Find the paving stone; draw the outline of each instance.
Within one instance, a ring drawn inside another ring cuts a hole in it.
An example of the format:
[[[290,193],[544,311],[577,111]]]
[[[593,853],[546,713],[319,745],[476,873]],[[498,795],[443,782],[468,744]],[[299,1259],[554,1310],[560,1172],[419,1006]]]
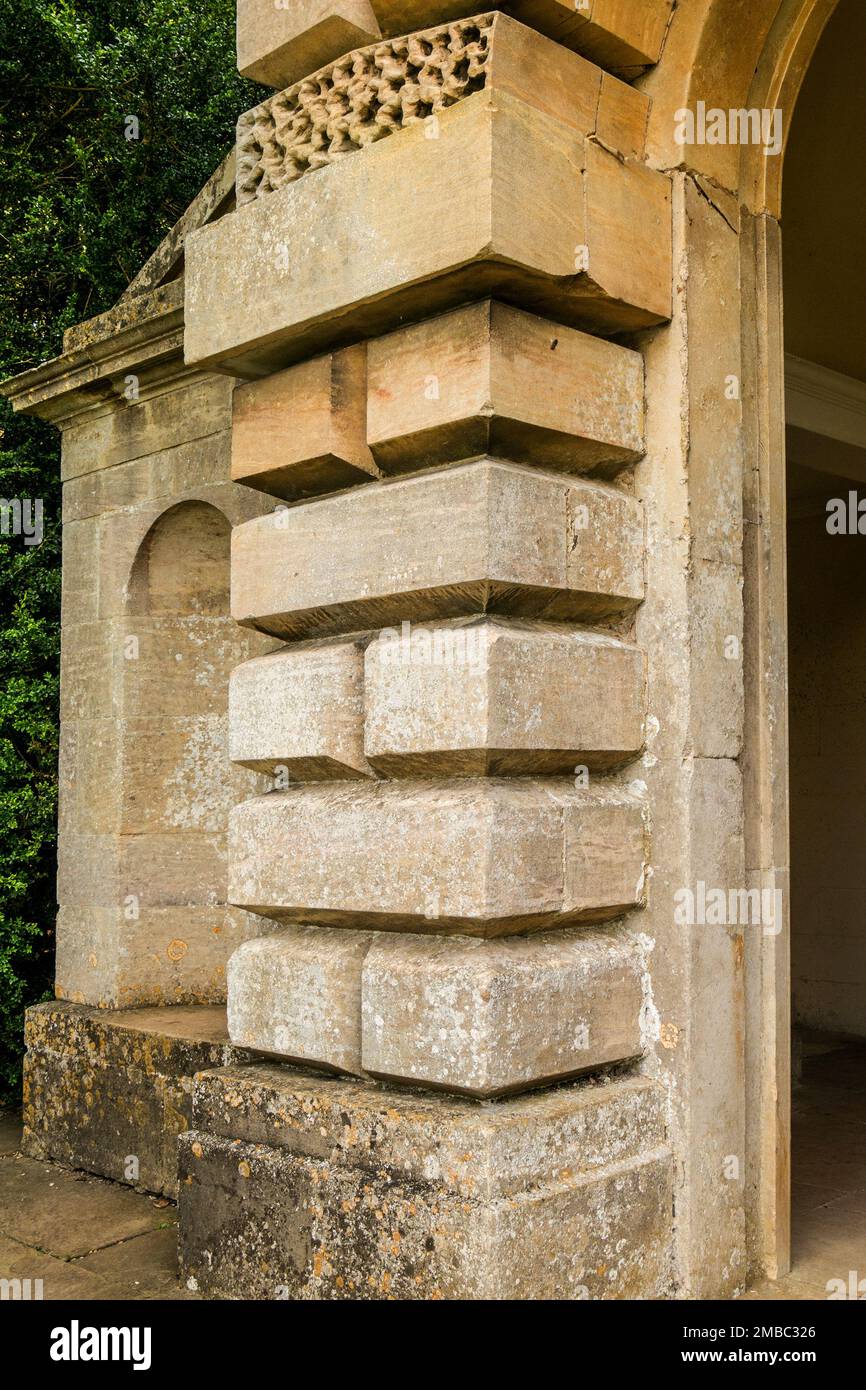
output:
[[[0,1231],[8,1237],[62,1259],[72,1257],[154,1229],[164,1221],[164,1215],[152,1202],[129,1190],[85,1174],[75,1174],[39,1160],[7,1156],[0,1159]]]

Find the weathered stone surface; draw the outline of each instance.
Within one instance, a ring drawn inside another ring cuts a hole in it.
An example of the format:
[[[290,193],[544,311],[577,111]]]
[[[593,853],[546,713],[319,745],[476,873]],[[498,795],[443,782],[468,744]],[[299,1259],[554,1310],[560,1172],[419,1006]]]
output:
[[[232,539],[232,613],[238,622],[278,636],[293,637],[490,610],[559,618],[597,617],[632,609],[643,597],[643,514],[638,500],[613,486],[549,475],[486,459],[436,474],[371,486],[260,518],[235,528]]]
[[[379,36],[405,35],[434,23],[461,19],[466,7],[457,0],[372,0],[310,0],[279,8],[270,0],[238,0],[237,50],[239,72],[268,86],[283,87],[308,75],[320,66]],[[657,60],[673,0],[601,0],[582,0],[579,6],[572,0],[511,0],[505,7],[525,24],[604,65],[632,73]]]
[[[509,1299],[665,1297],[668,1292],[671,1195],[670,1157],[664,1141],[663,1095],[650,1082],[629,1078],[603,1087],[579,1085],[481,1108],[469,1101],[388,1093],[368,1084],[300,1077],[285,1068],[262,1066],[208,1072],[196,1081],[195,1130],[180,1143],[180,1238],[182,1271],[190,1286],[215,1296],[266,1299]]]
[[[366,1071],[378,1076],[480,1096],[493,1096],[561,1079],[640,1055],[641,959],[635,943],[615,928],[603,932],[569,931],[489,942],[472,939],[399,936],[374,939],[364,959],[362,986],[362,1062]]]
[[[609,767],[635,756],[643,744],[645,658],[637,648],[593,632],[483,619],[467,623],[411,629],[404,633],[386,628],[365,648],[365,750],[371,766],[387,776],[513,774],[567,772],[579,767]]]
[[[631,1075],[597,1083],[588,1081],[483,1106],[463,1098],[393,1089],[367,1081],[303,1074],[292,1068],[260,1062],[203,1072],[196,1077],[192,1128],[245,1143],[280,1148],[335,1166],[356,1164],[369,1172],[385,1171],[394,1179],[411,1184],[429,1180],[464,1196],[495,1197],[526,1192],[561,1175],[565,1161],[570,1172],[593,1170],[626,1160],[636,1150],[635,1138],[640,1135],[649,1150],[664,1145],[666,1122],[664,1096],[649,1080]],[[347,1125],[344,1101],[351,1105],[351,1124]]]
[[[646,827],[641,804],[609,789],[576,791],[568,781],[535,783],[470,779],[452,782],[347,783],[297,788],[248,801],[233,811],[230,823],[230,900],[241,908],[280,920],[490,936],[615,917],[643,901]]]
[[[257,381],[237,386],[233,398],[231,475],[234,480],[287,499],[335,490],[379,474],[365,441],[366,392],[366,351],[363,344],[325,355]]]
[[[437,116],[461,100],[487,87],[508,93],[568,125],[582,136],[593,137],[622,158],[643,160],[649,109],[648,97],[583,59],[501,14],[486,13],[425,29],[432,16],[421,17],[421,30],[350,53],[326,65],[244,113],[238,122],[237,199],[239,206],[419,122],[425,122],[429,138],[438,138]]]
[[[294,925],[239,946],[228,966],[228,1026],[232,1043],[289,1061],[357,1075],[365,1072],[411,1084],[479,1096],[493,1096],[541,1085],[636,1057],[642,1051],[639,1021],[644,963],[637,942],[616,929],[568,931],[487,942],[474,938],[420,936]]]
[[[272,125],[253,114],[239,141],[238,194],[249,204],[190,235],[185,246],[186,360],[245,376],[258,376],[320,351],[394,328],[401,322],[487,294],[504,298],[568,323],[615,332],[659,322],[670,315],[670,184],[666,176],[621,158],[587,139],[583,114],[570,106],[569,83],[557,74],[561,99],[551,112],[543,85],[515,81],[511,63],[507,80],[473,92],[438,114],[434,128],[424,118],[404,127],[342,157],[325,139],[299,163],[282,141],[270,151]],[[500,15],[493,23],[497,35],[527,30]],[[556,61],[565,53],[535,34],[530,40]],[[289,146],[296,110],[284,112]],[[442,198],[442,188],[460,188],[460,198]]]
[[[363,650],[356,641],[292,646],[245,663],[234,669],[229,682],[229,755],[232,760],[259,771],[309,781],[370,775],[363,751]]]
[[[57,1001],[28,1009],[25,1027],[24,1129],[22,1148],[32,1158],[46,1158],[152,1191],[177,1194],[176,1135],[188,1127],[191,1114],[191,1079],[195,1072],[248,1059],[249,1053],[230,1045],[223,1008],[189,1007],[108,1011]]]
[[[65,926],[70,934],[62,961],[58,952],[58,988],[62,982],[64,997],[80,1003],[101,996],[108,1007],[129,1008],[146,1004],[156,1006],[225,1003],[226,963],[235,948],[249,936],[261,934],[262,926],[247,914],[227,908],[189,907],[145,904],[138,919],[130,922],[123,913],[94,909],[96,933],[101,929],[103,919],[113,930],[107,935],[88,940],[85,934],[95,926],[87,909],[71,907],[63,909]],[[80,937],[92,950],[82,959]],[[109,974],[113,956],[120,956],[120,966]],[[108,978],[100,994],[91,984],[102,983],[106,974]],[[73,981],[84,988],[73,989]]]
[[[299,1062],[357,1074],[361,1068],[361,969],[373,934],[308,926],[288,926],[269,936],[246,942],[231,957],[228,967],[228,1027],[232,1043]]]
[[[305,0],[292,6],[275,4],[274,0],[237,0],[237,66],[242,75],[265,85],[282,87],[315,71],[321,64],[379,36],[379,25],[368,0]]]
[[[643,450],[643,363],[638,353],[488,299],[371,341],[368,347],[367,439],[380,466],[389,473],[487,453],[544,467],[609,475],[640,456]]]
[[[460,100],[484,88],[488,75],[493,16],[486,14],[402,37],[392,42],[381,42],[342,57],[243,114],[238,123],[237,205],[276,190],[314,170],[354,154],[412,124],[433,119]]]

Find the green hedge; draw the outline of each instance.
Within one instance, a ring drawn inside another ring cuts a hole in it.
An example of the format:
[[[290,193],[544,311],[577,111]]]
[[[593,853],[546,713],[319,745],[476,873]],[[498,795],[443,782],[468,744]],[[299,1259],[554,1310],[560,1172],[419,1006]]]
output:
[[[8,377],[60,352],[62,330],[111,306],[230,148],[236,116],[258,98],[260,89],[238,78],[234,65],[235,0],[0,0],[0,376]],[[0,423],[0,498],[43,498],[44,541],[27,547],[20,535],[0,535],[0,1096],[8,1101],[19,1094],[22,1012],[28,1004],[50,995],[53,967],[60,562],[59,442],[56,430],[40,421],[14,415],[2,401]],[[138,118],[138,140],[126,139],[130,115]]]

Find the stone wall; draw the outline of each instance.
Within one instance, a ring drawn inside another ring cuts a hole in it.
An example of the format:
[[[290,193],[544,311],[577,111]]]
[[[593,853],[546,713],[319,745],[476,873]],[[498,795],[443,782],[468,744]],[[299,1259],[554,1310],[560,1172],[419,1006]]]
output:
[[[815,23],[786,48],[771,0],[732,23],[728,0],[515,4],[475,16],[420,0],[311,0],[299,12],[241,0],[239,66],[279,90],[240,120],[237,195],[184,226],[182,279],[153,290],[143,330],[130,303],[109,325],[113,372],[84,335],[50,371],[75,398],[97,377],[106,478],[147,454],[220,438],[219,476],[171,487],[129,543],[88,552],[76,584],[120,554],[106,593],[142,576],[135,555],[157,518],[177,503],[214,506],[231,521],[231,637],[218,671],[230,688],[218,806],[231,802],[224,889],[246,940],[221,941],[232,1041],[260,1061],[210,1070],[191,1083],[191,1130],[180,1143],[182,1267],[201,1290],[227,1297],[696,1297],[736,1292],[753,1264],[783,1269],[787,1256],[787,915],[775,935],[679,919],[676,896],[701,884],[723,892],[787,888],[786,715],[778,181],[758,152],[674,145],[674,112],[693,96],[733,106],[796,84]],[[183,399],[183,436],[148,444],[149,392],[133,411],[118,400],[124,368],[161,383],[153,397]],[[125,978],[124,938],[114,933],[103,956],[129,995],[173,979],[155,956]],[[132,810],[157,835],[166,806],[145,789]],[[50,389],[38,370],[19,395],[40,410]],[[146,543],[207,514],[184,510]],[[167,752],[168,779],[191,763]],[[195,423],[215,399],[217,425]],[[73,444],[77,406],[62,420]]]

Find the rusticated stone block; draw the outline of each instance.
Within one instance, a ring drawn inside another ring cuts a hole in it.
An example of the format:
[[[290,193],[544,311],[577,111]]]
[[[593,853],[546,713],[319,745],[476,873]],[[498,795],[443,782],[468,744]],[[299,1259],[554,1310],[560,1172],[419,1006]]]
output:
[[[507,6],[516,16],[566,46],[573,46],[599,64],[632,73],[658,61],[673,6],[673,0],[590,0],[582,0],[577,4],[572,0],[513,0]]]
[[[233,1044],[293,1062],[353,1074],[370,1074],[476,1096],[494,1096],[559,1080],[640,1055],[641,961],[635,942],[616,929],[571,931],[486,942],[474,937],[434,937],[291,924],[266,937],[242,943],[228,965],[228,1029]]]
[[[274,0],[237,0],[237,64],[242,75],[272,87],[283,87],[313,73],[316,68],[379,36],[405,35],[432,24],[461,19],[466,8],[459,0],[367,0],[293,0],[292,4],[277,5]],[[578,0],[511,0],[504,7],[525,24],[604,65],[632,72],[657,61],[673,0]]]
[[[664,1133],[664,1093],[651,1082],[633,1077],[600,1088],[578,1084],[485,1107],[458,1098],[385,1093],[375,1086],[336,1078],[307,1078],[277,1066],[259,1065],[204,1073],[196,1079],[194,1130],[180,1142],[180,1258],[188,1286],[214,1296],[265,1299],[510,1299],[663,1298],[670,1294],[671,1160]]]
[[[237,0],[237,63],[241,74],[271,87],[283,87],[314,73],[315,69],[380,36],[406,35],[430,25],[462,18],[466,8],[459,0],[373,0],[372,5],[366,0],[298,0],[278,7],[274,0]],[[574,0],[511,0],[504,7],[518,19],[567,48],[574,49],[601,64],[631,73],[657,61],[673,0],[580,0],[579,7]],[[569,53],[570,60],[591,69],[591,65]]]
[[[489,453],[554,469],[613,473],[643,453],[643,362],[638,353],[493,301],[483,301],[372,341],[368,348],[367,438],[378,464],[388,473]]]
[[[639,753],[644,737],[645,657],[637,648],[594,632],[484,619],[404,632],[384,629],[365,651],[365,750],[370,765],[387,776],[565,773],[581,766],[594,769],[618,764]]]
[[[234,1044],[299,1062],[357,1074],[361,1068],[361,968],[373,934],[302,925],[285,927],[272,935],[248,941],[233,954],[228,965],[228,1032]]]
[[[238,199],[245,206],[190,234],[185,245],[185,349],[187,360],[250,378],[478,296],[502,297],[566,323],[611,332],[648,326],[669,318],[671,306],[670,180],[664,175],[603,149],[588,138],[601,97],[602,77],[595,69],[595,106],[583,81],[571,85],[561,62],[573,55],[499,14],[488,27],[494,54],[500,41],[510,50],[500,84],[480,52],[464,58],[479,67],[474,86],[449,105],[448,82],[432,127],[416,80],[402,80],[401,92],[352,137],[351,85],[356,79],[382,90],[373,49],[345,61],[333,103],[349,107],[338,137],[314,130],[316,103],[304,105],[305,83],[241,119],[238,144]],[[637,132],[619,107],[606,115],[612,132],[621,121],[625,143],[636,144]],[[319,73],[307,94],[332,90],[335,74]],[[477,20],[467,43],[479,44]]]
[[[569,931],[489,942],[473,939],[400,936],[376,938],[365,956],[362,985],[362,1062],[365,1070],[378,1076],[480,1096],[493,1096],[547,1083],[640,1055],[641,961],[634,943],[614,928],[603,932]]]
[[[232,537],[232,613],[238,622],[278,636],[296,637],[490,610],[559,619],[598,617],[631,609],[643,598],[644,525],[641,502],[614,487],[558,477],[487,460],[441,472],[363,488],[256,519],[235,528]]]
[[[501,14],[486,13],[423,29],[344,55],[269,98],[239,118],[236,191],[239,205],[418,123],[426,121],[429,138],[438,138],[437,117],[460,101],[487,87],[508,93],[570,126],[582,136],[592,136],[623,159],[643,160],[649,111],[648,96]],[[430,24],[429,14],[419,23]]]
[[[265,85],[283,87],[315,71],[320,65],[379,36],[380,29],[368,0],[302,0],[279,5],[273,0],[237,0],[237,66],[242,75]]]
[[[230,900],[238,906],[275,919],[347,926],[492,936],[619,916],[643,901],[646,827],[640,803],[604,788],[578,791],[568,782],[482,781],[347,783],[296,788],[254,799],[235,808],[230,819]]]
[[[268,774],[283,770],[293,779],[309,781],[370,775],[363,753],[363,651],[355,641],[327,644],[314,644],[286,648],[240,665],[231,674],[229,686],[229,757],[235,762]]]
[[[366,352],[363,344],[339,352],[325,355],[254,382],[239,385],[234,391],[231,476],[234,480],[287,499],[336,490],[378,474],[365,438],[366,394]]]
[[[37,1005],[27,1011],[25,1027],[24,1123],[23,1150],[30,1157],[51,1160],[175,1197],[177,1190],[176,1138],[190,1123],[193,1073],[249,1059],[249,1053],[231,1046],[225,1026],[225,1010],[213,1007],[174,1007],[110,1011],[62,1002]]]

